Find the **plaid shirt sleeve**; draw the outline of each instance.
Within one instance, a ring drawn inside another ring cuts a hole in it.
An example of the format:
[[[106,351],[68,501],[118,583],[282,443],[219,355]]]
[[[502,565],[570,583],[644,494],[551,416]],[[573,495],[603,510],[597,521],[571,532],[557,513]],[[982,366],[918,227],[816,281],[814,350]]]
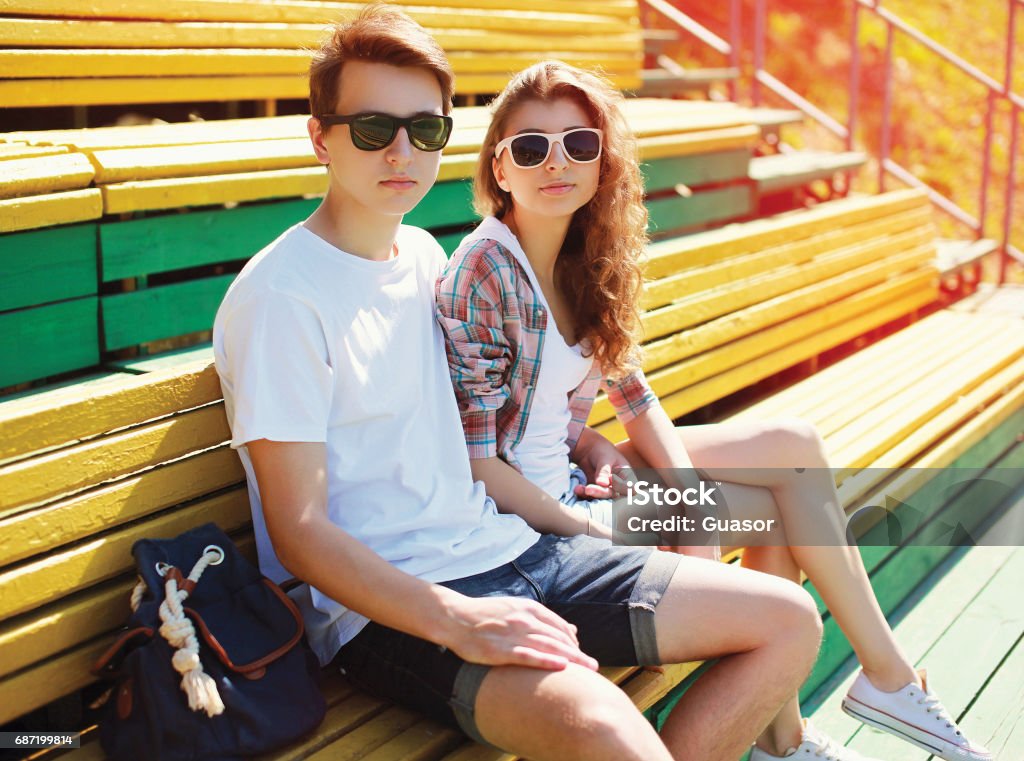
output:
[[[454,255],[436,285],[436,308],[437,318],[444,332],[449,368],[461,416],[470,458],[480,459],[497,456],[497,412],[505,403],[509,395],[508,373],[513,353],[503,329],[501,271],[496,263],[483,255],[489,241],[481,241],[469,248],[464,256]]]
[[[653,406],[660,403],[647,381],[642,370],[638,369],[634,372],[618,380],[606,380],[604,385],[609,399],[615,410],[618,420],[626,424]]]

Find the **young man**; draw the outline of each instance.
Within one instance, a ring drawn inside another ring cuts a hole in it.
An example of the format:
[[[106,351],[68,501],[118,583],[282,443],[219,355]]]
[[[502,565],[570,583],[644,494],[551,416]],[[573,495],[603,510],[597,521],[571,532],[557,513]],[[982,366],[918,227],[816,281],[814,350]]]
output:
[[[480,740],[533,759],[734,759],[740,756],[807,674],[816,651],[821,626],[813,604],[800,587],[763,574],[643,548],[614,547],[606,540],[540,534],[515,515],[501,513],[473,480],[439,328],[434,318],[433,289],[445,255],[429,234],[400,223],[434,183],[448,133],[453,76],[442,50],[420,27],[402,14],[374,7],[334,33],[313,57],[309,133],[317,159],[327,166],[329,189],[320,208],[251,259],[229,290],[215,320],[214,348],[233,436],[247,474],[261,569],[275,581],[295,576],[308,583],[301,601],[311,643],[323,664],[334,660],[357,686],[405,703]],[[721,657],[680,702],[660,738],[623,693],[596,672],[597,665],[655,664]]]

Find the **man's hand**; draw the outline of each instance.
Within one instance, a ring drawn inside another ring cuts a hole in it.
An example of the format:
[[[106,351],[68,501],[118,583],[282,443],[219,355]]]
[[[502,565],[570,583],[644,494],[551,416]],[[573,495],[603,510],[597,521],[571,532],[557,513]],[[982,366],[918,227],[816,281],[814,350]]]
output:
[[[509,597],[494,597],[474,598],[461,596],[452,600],[448,606],[450,635],[444,637],[442,643],[466,661],[489,665],[515,665],[550,670],[562,670],[571,662],[592,670],[598,669],[598,662],[580,650],[575,627],[539,603],[533,600]]]
[[[612,443],[592,428],[584,428],[573,454],[573,459],[586,475],[588,483],[584,486],[577,486],[574,491],[577,497],[591,499],[607,499],[625,495],[626,491],[625,481],[619,473],[630,468],[630,464]]]

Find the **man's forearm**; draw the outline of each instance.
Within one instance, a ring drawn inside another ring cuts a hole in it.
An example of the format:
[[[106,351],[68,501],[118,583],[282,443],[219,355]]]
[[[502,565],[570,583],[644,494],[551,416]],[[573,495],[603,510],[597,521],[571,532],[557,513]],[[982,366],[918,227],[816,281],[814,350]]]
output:
[[[461,595],[444,587],[421,580],[394,567],[361,542],[325,519],[310,521],[308,525],[293,528],[284,552],[279,552],[279,558],[290,572],[346,607],[381,624],[448,647],[453,624],[453,606]]]

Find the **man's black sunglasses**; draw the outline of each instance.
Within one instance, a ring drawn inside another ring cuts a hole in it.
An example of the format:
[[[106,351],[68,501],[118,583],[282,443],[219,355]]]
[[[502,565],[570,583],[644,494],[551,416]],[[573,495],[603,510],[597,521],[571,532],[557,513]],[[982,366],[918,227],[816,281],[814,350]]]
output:
[[[392,143],[400,127],[405,127],[412,145],[422,151],[435,152],[444,148],[450,137],[453,124],[452,117],[433,114],[419,114],[404,118],[382,113],[361,113],[350,115],[327,114],[317,117],[324,127],[336,124],[349,124],[352,142],[359,150],[374,151],[383,149]]]

